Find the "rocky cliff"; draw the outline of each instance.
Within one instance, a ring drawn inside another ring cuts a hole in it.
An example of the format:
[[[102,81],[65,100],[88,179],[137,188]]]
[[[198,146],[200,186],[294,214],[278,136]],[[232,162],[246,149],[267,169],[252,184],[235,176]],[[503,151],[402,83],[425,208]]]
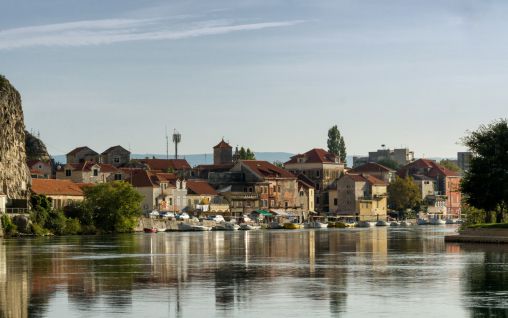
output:
[[[50,156],[44,143],[38,138],[33,135],[27,131],[25,131],[25,143],[26,155],[28,160],[33,160],[48,161],[50,160]]]
[[[28,195],[27,191],[30,181],[30,176],[28,168],[26,164],[24,121],[20,94],[9,82],[6,78],[0,75],[0,191],[6,194],[11,199],[24,199]]]

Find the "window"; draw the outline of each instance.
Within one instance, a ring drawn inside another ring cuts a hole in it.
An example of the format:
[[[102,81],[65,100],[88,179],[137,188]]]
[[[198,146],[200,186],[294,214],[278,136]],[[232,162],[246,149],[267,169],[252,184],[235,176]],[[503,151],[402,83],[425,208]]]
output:
[[[320,172],[318,169],[316,172],[316,177],[320,177]]]
[[[173,204],[173,199],[171,198],[169,198],[169,205],[172,206]]]
[[[120,174],[115,174],[114,179],[115,180],[122,180],[122,175]]]
[[[251,207],[251,202],[250,201],[246,201],[246,207]]]
[[[303,197],[304,195],[304,191],[300,191],[300,196]]]
[[[272,198],[272,200],[270,200],[270,206],[273,206],[271,207],[275,206],[275,202]]]
[[[280,193],[281,191],[281,187],[279,186],[277,186],[277,192]]]
[[[93,176],[98,176],[99,172],[99,170],[97,169],[93,169]]]
[[[336,198],[334,198],[334,205],[337,206],[338,204],[338,199]]]
[[[285,209],[287,209],[289,205],[289,204],[286,200],[284,203]]]
[[[120,163],[120,157],[119,156],[115,156],[113,159],[113,162],[116,163]]]
[[[316,190],[320,190],[320,185],[318,182],[316,185]]]
[[[68,178],[69,177],[72,175],[72,171],[70,170],[65,170],[65,174]]]

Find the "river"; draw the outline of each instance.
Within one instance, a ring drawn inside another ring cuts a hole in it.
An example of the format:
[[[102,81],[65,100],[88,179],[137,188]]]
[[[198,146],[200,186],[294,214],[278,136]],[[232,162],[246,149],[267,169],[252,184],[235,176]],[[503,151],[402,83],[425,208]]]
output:
[[[0,317],[301,317],[465,317],[508,316],[508,247],[501,245],[472,245],[444,244],[443,236],[456,230],[454,226],[418,226],[406,228],[396,228],[251,231],[136,234],[109,236],[86,236],[19,239],[0,239]]]

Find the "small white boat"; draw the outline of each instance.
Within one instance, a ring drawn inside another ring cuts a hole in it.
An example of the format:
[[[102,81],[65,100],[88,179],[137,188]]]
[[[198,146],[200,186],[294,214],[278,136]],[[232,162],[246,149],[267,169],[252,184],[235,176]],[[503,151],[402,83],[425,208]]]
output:
[[[363,228],[367,228],[376,226],[376,222],[360,221],[359,220],[357,227]]]
[[[386,221],[382,220],[380,220],[376,222],[376,226],[380,227],[387,226],[389,225]]]
[[[432,225],[445,225],[446,223],[446,221],[441,219],[436,218],[432,218],[429,220],[429,224]]]
[[[396,221],[392,221],[391,223],[390,221],[390,226],[401,226],[401,222]]]
[[[411,222],[404,220],[405,221],[400,221],[399,225],[405,227],[409,226],[412,226],[413,224]]]
[[[328,224],[327,223],[323,223],[318,221],[310,221],[312,222],[308,222],[304,223],[304,228],[327,228],[328,226]]]
[[[157,228],[157,232],[166,232],[167,229],[165,228]]]
[[[447,225],[453,224],[457,224],[456,221],[456,220],[451,219],[447,219],[446,222]]]
[[[209,231],[213,228],[201,225],[193,225],[191,226],[193,231]]]

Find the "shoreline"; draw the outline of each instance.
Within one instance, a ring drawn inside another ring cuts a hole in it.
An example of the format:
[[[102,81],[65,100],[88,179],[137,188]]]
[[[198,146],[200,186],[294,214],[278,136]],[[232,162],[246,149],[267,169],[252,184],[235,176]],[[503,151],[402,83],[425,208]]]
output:
[[[445,236],[445,243],[474,243],[497,244],[508,244],[508,229],[496,228],[466,228],[457,234]]]

